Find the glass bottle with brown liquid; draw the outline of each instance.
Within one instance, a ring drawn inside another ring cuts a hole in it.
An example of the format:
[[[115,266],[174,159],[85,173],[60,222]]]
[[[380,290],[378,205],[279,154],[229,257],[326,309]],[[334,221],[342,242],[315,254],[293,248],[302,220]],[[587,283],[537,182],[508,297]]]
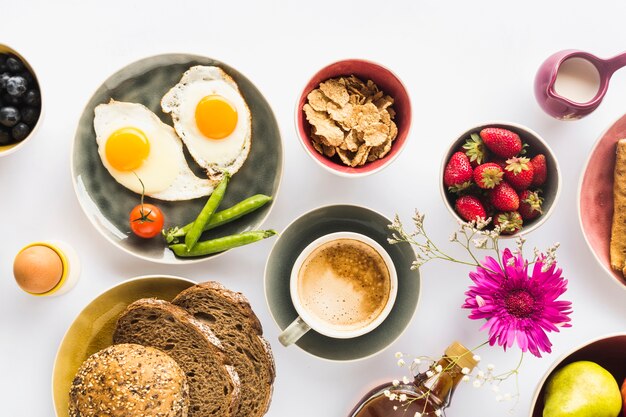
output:
[[[432,374],[425,372],[418,374],[412,383],[406,384],[401,383],[395,386],[391,383],[384,384],[375,388],[365,395],[348,416],[353,417],[397,417],[444,416],[444,410],[449,404],[456,387],[463,377],[462,369],[467,368],[471,371],[477,364],[471,351],[458,342],[454,342],[446,350],[444,355],[437,363],[433,364],[430,370]],[[402,394],[406,395],[406,400],[402,401],[397,400]],[[439,373],[434,370],[439,364],[442,369]]]

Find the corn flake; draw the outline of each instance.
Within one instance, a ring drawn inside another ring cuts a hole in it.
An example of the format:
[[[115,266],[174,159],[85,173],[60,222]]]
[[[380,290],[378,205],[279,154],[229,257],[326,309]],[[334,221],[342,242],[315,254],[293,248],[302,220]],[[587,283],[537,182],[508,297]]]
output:
[[[344,134],[343,132],[326,113],[315,111],[310,105],[305,104],[304,108],[307,119],[312,126],[313,133],[324,138],[321,142],[325,142],[331,146],[337,146],[343,142],[344,138]]]
[[[389,127],[381,122],[377,122],[367,126],[363,132],[364,136],[363,137],[365,144],[369,146],[378,146],[382,144],[387,140],[389,133]]]
[[[308,102],[313,109],[320,112],[323,112],[327,110],[327,106],[331,101],[321,90],[315,89],[308,94],[307,98]]]
[[[359,131],[363,131],[369,126],[379,121],[381,117],[377,107],[372,103],[368,103],[357,108],[358,114],[358,122],[354,129]]]
[[[320,89],[324,95],[334,102],[340,106],[343,106],[348,103],[349,99],[349,95],[344,84],[336,79],[332,79],[327,81],[320,84]]]
[[[357,151],[358,148],[361,141],[359,140],[358,135],[354,130],[352,130],[346,135],[345,139],[346,149],[351,151],[353,152]]]
[[[327,156],[328,157],[333,157],[336,153],[336,148],[332,146],[329,146],[323,145],[323,154]]]

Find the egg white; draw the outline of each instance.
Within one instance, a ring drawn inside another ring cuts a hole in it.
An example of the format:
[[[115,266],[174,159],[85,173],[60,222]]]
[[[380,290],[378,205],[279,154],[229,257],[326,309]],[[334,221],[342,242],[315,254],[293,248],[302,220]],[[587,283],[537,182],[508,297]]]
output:
[[[219,67],[195,66],[185,72],[179,83],[167,92],[160,102],[163,112],[171,114],[175,130],[184,142],[191,155],[201,167],[207,170],[208,177],[217,180],[221,178],[223,172],[227,171],[232,175],[240,169],[249,153],[251,142],[251,117],[249,109],[234,80]],[[195,113],[197,105],[203,98],[210,95],[218,95],[223,97],[235,107],[238,117],[237,124],[233,132],[228,136],[222,139],[211,139],[204,136],[198,128],[195,119]]]
[[[172,127],[163,123],[154,113],[141,104],[122,102],[112,100],[107,104],[100,104],[95,109],[94,126],[99,155],[105,167],[117,182],[136,193],[141,194],[142,188],[138,176],[145,186],[145,195],[162,200],[174,201],[194,199],[211,194],[214,188],[214,181],[197,178],[189,167],[183,153],[182,143]],[[105,147],[108,139],[115,131],[129,127],[137,128],[145,134],[150,144],[149,154],[141,166],[133,171],[121,171],[111,166],[106,157]]]

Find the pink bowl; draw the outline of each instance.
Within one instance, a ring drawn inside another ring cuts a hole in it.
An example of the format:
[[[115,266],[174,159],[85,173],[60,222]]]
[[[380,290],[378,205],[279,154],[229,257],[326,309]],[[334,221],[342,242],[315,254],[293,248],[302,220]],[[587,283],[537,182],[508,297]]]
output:
[[[295,124],[301,143],[308,154],[325,169],[337,175],[348,177],[356,177],[365,176],[381,170],[392,162],[399,154],[403,148],[407,139],[411,124],[411,105],[406,87],[395,74],[388,69],[378,64],[369,61],[357,59],[349,59],[333,63],[323,68],[316,73],[305,86],[296,104],[295,115]],[[354,75],[364,81],[371,79],[385,93],[394,98],[393,108],[396,112],[395,122],[398,128],[398,134],[392,145],[391,151],[381,159],[366,163],[360,167],[349,167],[334,158],[329,158],[318,153],[313,147],[310,137],[310,126],[302,109],[306,101],[307,95],[321,83],[331,78]]]
[[[592,252],[599,263],[603,268],[622,288],[626,289],[626,281],[621,273],[613,271],[610,264],[610,257],[609,252],[613,211],[613,201],[614,169],[616,157],[616,143],[621,139],[626,137],[626,115],[624,115],[603,133],[594,146],[592,150],[580,180],[578,202],[579,218],[583,234]]]

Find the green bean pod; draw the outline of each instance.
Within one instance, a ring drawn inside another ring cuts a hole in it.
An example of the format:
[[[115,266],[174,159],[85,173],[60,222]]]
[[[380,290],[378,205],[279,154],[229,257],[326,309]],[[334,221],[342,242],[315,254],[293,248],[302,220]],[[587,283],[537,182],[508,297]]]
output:
[[[274,230],[259,230],[257,231],[250,231],[209,240],[197,242],[194,247],[189,250],[185,244],[177,244],[168,246],[178,257],[194,257],[207,255],[220,252],[259,241],[277,234]]]
[[[223,179],[222,179],[209,198],[207,202],[193,223],[189,231],[185,237],[185,246],[191,251],[202,233],[204,226],[208,223],[224,196],[226,191],[230,176],[228,173],[224,173]]]
[[[256,210],[263,206],[272,200],[272,197],[261,194],[257,194],[246,199],[228,208],[215,213],[205,225],[202,232],[204,232],[235,220]],[[193,225],[193,221],[191,223],[179,228],[168,229],[164,234],[169,244],[171,242],[176,238],[184,237],[189,231]]]

